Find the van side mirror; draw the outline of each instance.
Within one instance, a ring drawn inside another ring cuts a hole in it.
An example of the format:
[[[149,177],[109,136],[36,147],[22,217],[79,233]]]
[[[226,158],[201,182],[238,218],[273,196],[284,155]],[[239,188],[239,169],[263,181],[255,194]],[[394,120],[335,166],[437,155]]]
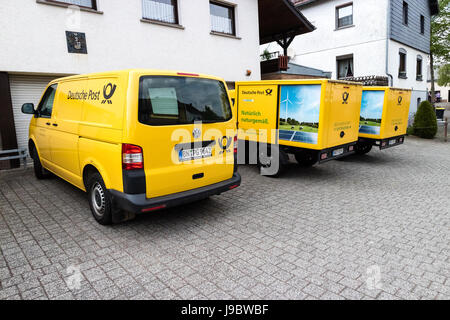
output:
[[[22,113],[27,114],[29,114],[34,115],[35,113],[34,104],[32,103],[27,103],[23,104],[21,109]]]

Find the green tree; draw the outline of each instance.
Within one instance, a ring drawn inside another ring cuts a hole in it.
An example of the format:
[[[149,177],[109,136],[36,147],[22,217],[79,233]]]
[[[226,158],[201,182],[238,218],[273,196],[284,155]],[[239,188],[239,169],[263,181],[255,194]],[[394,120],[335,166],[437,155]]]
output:
[[[450,62],[450,0],[439,0],[439,14],[431,18],[431,39],[430,43],[431,47],[430,58],[431,82],[431,87],[432,103],[436,102],[435,101],[435,87],[434,68],[435,62],[442,64]]]
[[[438,85],[442,87],[445,87],[450,85],[450,64],[445,64],[439,68],[438,77]]]
[[[415,116],[413,126],[413,134],[422,138],[431,139],[436,135],[437,131],[437,123],[436,114],[434,109],[430,102],[424,101],[420,104]]]

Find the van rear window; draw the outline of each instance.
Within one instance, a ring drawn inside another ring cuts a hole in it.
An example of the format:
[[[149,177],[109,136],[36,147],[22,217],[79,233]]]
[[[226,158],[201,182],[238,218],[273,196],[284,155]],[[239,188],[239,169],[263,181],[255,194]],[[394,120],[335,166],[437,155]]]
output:
[[[165,125],[188,124],[201,121],[205,123],[222,122],[230,120],[232,116],[231,110],[226,89],[222,82],[216,80],[200,78],[165,76],[145,76],[140,78],[138,119],[140,123],[151,125]]]

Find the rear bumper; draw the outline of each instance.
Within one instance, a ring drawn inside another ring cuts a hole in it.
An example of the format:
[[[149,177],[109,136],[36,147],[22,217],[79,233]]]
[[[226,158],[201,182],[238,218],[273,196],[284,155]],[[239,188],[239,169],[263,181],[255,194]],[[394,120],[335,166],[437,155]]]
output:
[[[357,142],[355,142],[357,141],[350,143],[330,148],[319,151],[318,156],[318,163],[322,163],[333,160],[348,156],[355,153],[355,146]],[[337,151],[338,152],[341,151],[342,149],[342,154],[335,155]],[[325,155],[326,153],[326,159],[325,157],[324,159]]]
[[[380,150],[388,149],[389,148],[404,144],[405,136],[406,135],[400,135],[402,136],[397,136],[384,139],[376,139],[360,138],[358,142],[361,143],[371,144],[380,148]]]
[[[178,193],[154,198],[148,199],[145,194],[128,194],[114,190],[109,190],[110,193],[113,199],[113,203],[116,208],[129,212],[134,213],[150,212],[160,209],[172,207],[206,198],[213,195],[217,195],[230,190],[240,185],[241,181],[241,176],[236,171],[232,178],[218,183],[199,188]]]

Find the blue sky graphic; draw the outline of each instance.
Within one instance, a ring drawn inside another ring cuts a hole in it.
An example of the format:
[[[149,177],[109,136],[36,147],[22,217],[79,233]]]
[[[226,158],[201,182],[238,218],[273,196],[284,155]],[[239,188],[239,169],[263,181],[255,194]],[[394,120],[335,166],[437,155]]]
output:
[[[300,122],[319,122],[319,121],[321,90],[321,85],[297,85],[293,86],[281,86],[280,103],[280,118],[285,119],[288,117],[295,119]],[[287,117],[286,116],[286,106],[287,108]],[[286,101],[289,96],[289,102]]]
[[[382,115],[384,99],[384,91],[363,91],[361,107],[361,116],[365,118],[377,119],[381,119]]]

